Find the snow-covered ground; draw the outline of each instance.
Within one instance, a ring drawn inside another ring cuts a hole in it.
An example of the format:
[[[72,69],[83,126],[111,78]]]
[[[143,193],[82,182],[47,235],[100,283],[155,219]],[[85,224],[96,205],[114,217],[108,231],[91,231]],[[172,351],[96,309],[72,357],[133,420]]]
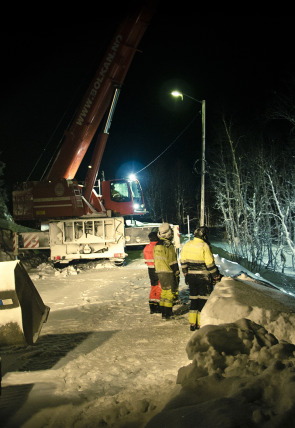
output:
[[[2,366],[2,394],[0,398],[1,426],[30,428],[45,427],[90,427],[140,428],[223,427],[295,427],[295,300],[293,296],[255,282],[244,268],[216,255],[216,261],[225,276],[215,289],[202,312],[201,320],[202,328],[196,332],[190,332],[187,317],[188,305],[175,307],[175,319],[166,322],[157,314],[150,315],[148,306],[149,282],[142,255],[139,251],[124,267],[115,267],[106,262],[92,263],[77,270],[72,267],[57,271],[45,263],[29,271],[31,277],[45,304],[52,308],[36,345],[23,347],[9,346],[1,348]],[[187,303],[188,293],[182,276],[180,286],[182,300]]]

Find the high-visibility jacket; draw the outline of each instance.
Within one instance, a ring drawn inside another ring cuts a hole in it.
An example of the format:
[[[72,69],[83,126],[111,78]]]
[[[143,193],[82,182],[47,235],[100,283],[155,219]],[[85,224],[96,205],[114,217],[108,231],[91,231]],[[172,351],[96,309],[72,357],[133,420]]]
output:
[[[195,237],[194,239],[186,243],[183,247],[180,258],[181,267],[184,274],[188,274],[203,275],[207,276],[212,275],[213,279],[221,276],[215,263],[214,258],[209,245],[201,239]]]
[[[145,247],[143,251],[145,262],[148,268],[148,272],[150,280],[150,285],[156,287],[158,284],[160,288],[160,285],[158,275],[156,274],[154,264],[153,251],[154,247],[157,242],[158,241],[153,241],[148,244]],[[161,288],[159,292],[160,294],[161,292]]]
[[[160,238],[154,247],[153,255],[154,257],[154,261],[156,273],[160,274],[161,273],[169,273],[173,274],[178,278],[180,273],[175,249],[174,246],[170,240]]]
[[[156,245],[157,241],[153,241],[155,242],[151,242],[144,247],[143,253],[146,265],[149,267],[154,267],[154,258],[153,254],[154,246]]]

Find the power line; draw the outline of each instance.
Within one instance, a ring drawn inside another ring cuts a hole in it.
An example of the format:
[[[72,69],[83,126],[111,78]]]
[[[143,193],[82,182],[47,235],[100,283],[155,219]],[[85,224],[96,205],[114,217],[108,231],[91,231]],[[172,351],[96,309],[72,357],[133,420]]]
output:
[[[135,173],[136,174],[140,173],[141,172],[146,169],[161,157],[178,139],[182,136],[195,120],[196,120],[197,116],[194,116],[193,118],[184,128],[170,144],[166,147],[164,151],[163,151],[153,160],[147,165],[140,170]]]

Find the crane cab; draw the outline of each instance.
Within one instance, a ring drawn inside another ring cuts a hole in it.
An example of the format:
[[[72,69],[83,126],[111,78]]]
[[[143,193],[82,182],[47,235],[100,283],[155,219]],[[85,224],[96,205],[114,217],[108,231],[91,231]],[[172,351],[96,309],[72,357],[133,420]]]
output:
[[[146,210],[144,201],[143,194],[139,181],[136,179],[113,179],[115,180],[103,181],[101,183],[101,187],[103,198],[103,202],[106,210],[110,210],[116,215],[142,215],[146,213]]]

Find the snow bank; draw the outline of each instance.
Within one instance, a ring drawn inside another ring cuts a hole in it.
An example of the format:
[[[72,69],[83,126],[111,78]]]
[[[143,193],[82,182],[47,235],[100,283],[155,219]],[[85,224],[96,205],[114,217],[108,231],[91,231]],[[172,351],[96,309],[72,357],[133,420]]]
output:
[[[246,274],[242,274],[237,278],[227,277],[217,284],[201,313],[201,329],[193,334],[186,347],[187,354],[192,363],[179,369],[177,380],[180,390],[175,387],[175,395],[160,413],[147,424],[147,428],[179,428],[196,427],[201,428],[272,427],[295,427],[295,299],[276,289],[259,284]]]
[[[216,325],[223,323],[234,322],[241,318],[247,318],[265,327],[267,331],[275,335],[279,340],[283,340],[295,344],[295,299],[280,291],[257,283],[246,274],[242,274],[237,278],[222,278],[222,281],[216,285],[201,314],[201,322],[202,326],[210,324]]]
[[[281,343],[261,326],[247,319],[242,319],[233,323],[223,324],[216,326],[208,325],[193,334],[186,348],[188,356],[193,362],[189,365],[179,369],[177,383],[181,385],[181,391],[166,405],[165,409],[147,424],[147,428],[161,428],[165,427],[176,428],[185,428],[189,427],[208,428],[289,427],[293,427],[295,423],[295,348],[293,344]]]

